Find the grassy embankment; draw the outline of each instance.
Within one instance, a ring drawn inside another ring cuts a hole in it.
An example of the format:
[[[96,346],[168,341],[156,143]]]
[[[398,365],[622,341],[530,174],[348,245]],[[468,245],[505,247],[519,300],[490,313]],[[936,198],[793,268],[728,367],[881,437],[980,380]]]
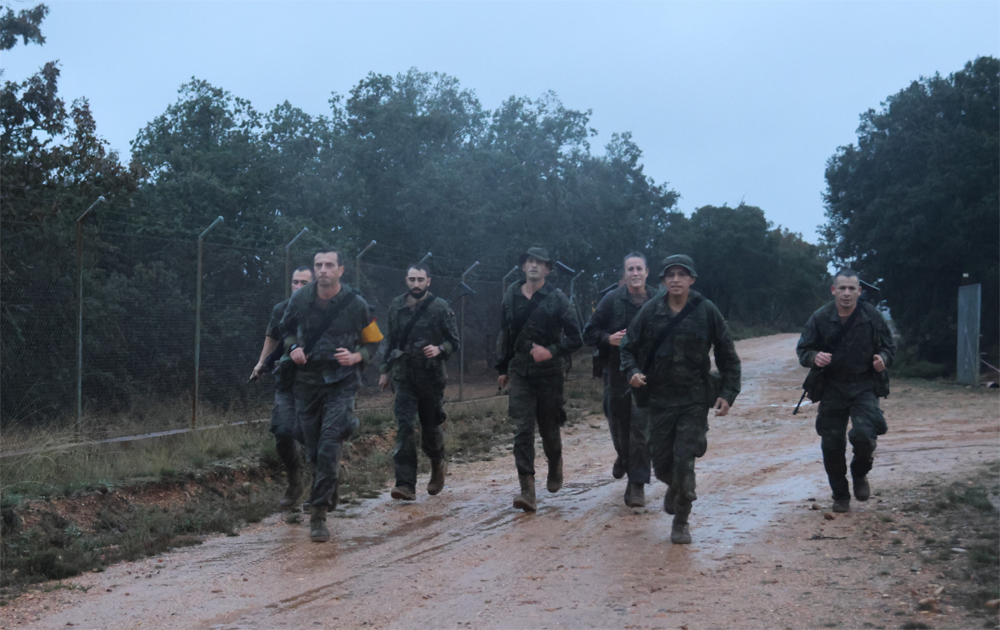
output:
[[[3,514],[0,606],[30,583],[67,578],[85,571],[100,570],[112,563],[156,554],[175,547],[200,543],[204,535],[218,533],[237,535],[240,526],[258,521],[275,512],[284,482],[274,444],[265,422],[137,441],[48,450],[0,459],[0,505]],[[392,452],[396,425],[390,411],[359,412],[362,425],[344,449],[341,500],[346,506],[379,496],[393,477]],[[446,449],[454,462],[493,458],[490,451],[511,439],[514,425],[506,418],[505,398],[483,403],[449,406]],[[600,382],[584,377],[582,369],[566,385],[570,423],[600,410]],[[2,445],[60,446],[70,441],[68,435],[7,431]],[[426,473],[430,465],[421,454],[421,471]],[[204,424],[223,421],[226,417],[209,417]],[[332,516],[345,516],[339,509]]]

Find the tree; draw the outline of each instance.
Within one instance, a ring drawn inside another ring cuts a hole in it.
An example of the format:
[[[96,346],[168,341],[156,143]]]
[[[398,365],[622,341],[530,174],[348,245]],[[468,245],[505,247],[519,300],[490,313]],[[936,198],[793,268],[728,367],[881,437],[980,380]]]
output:
[[[1000,280],[998,256],[1000,249],[1000,128],[1000,60],[981,56],[947,77],[922,78],[886,100],[879,112],[871,109],[861,115],[857,144],[839,148],[827,163],[826,217],[824,239],[836,263],[855,266],[865,279],[881,286],[883,296],[904,339],[918,347],[920,358],[943,363],[954,363],[957,290],[964,272],[983,285],[983,346],[996,354],[1000,324]]]

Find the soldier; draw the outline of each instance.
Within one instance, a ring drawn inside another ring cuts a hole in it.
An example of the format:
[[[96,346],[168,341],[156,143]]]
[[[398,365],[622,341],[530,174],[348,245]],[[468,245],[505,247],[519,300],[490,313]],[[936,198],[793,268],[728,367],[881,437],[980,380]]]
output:
[[[553,493],[561,488],[563,481],[563,469],[560,427],[566,420],[563,392],[567,362],[573,352],[582,346],[579,323],[566,295],[558,289],[546,284],[545,279],[552,269],[551,258],[544,248],[532,247],[520,256],[519,263],[527,279],[511,284],[503,299],[498,355],[503,358],[497,363],[499,387],[503,388],[509,383],[509,416],[517,423],[513,449],[521,492],[513,501],[514,508],[532,512],[536,510],[534,475],[534,435],[536,423],[548,464],[547,490]]]
[[[416,500],[417,461],[415,426],[418,417],[421,427],[421,449],[431,461],[432,471],[427,493],[434,496],[442,490],[447,469],[445,460],[443,422],[447,419],[442,405],[447,376],[444,363],[459,347],[458,331],[453,311],[447,302],[429,292],[431,281],[428,267],[420,262],[409,266],[406,273],[407,292],[393,300],[389,308],[385,359],[380,368],[379,389],[390,387],[390,377],[395,383],[395,414],[397,422],[396,447],[394,454],[396,485],[390,494],[394,499]]]
[[[821,381],[821,391],[810,389],[810,398],[819,402],[815,429],[820,437],[824,463],[832,491],[833,512],[848,512],[850,508],[850,492],[847,480],[846,444],[849,438],[854,453],[850,468],[853,480],[854,496],[860,501],[867,501],[871,493],[867,475],[872,468],[877,436],[887,433],[887,425],[877,399],[888,395],[888,371],[896,350],[895,342],[885,319],[873,306],[860,301],[860,281],[856,271],[846,268],[838,271],[830,288],[835,300],[817,310],[809,319],[797,345],[797,355],[802,366],[812,368],[809,382]],[[852,427],[848,434],[846,427],[850,418]]]
[[[646,440],[646,428],[643,414],[633,415],[627,375],[621,371],[620,346],[626,328],[639,310],[656,292],[655,288],[647,284],[648,270],[645,255],[630,252],[624,259],[623,272],[624,284],[603,297],[583,331],[583,342],[598,349],[600,360],[605,361],[602,373],[605,387],[603,405],[617,456],[611,472],[616,480],[628,474],[628,479],[624,500],[628,507],[641,507],[645,505],[644,487],[650,480],[650,460]]]
[[[301,472],[301,449],[302,438],[296,422],[294,398],[292,391],[294,380],[294,363],[287,359],[288,349],[283,346],[279,325],[289,300],[284,300],[273,307],[260,357],[251,374],[251,380],[258,380],[267,366],[278,360],[278,368],[275,373],[275,397],[270,429],[276,440],[276,450],[285,467],[288,485],[279,505],[284,509],[290,509],[297,503],[303,491]],[[313,272],[309,266],[301,266],[292,273],[291,286],[293,292],[313,281]],[[281,353],[277,351],[281,345]]]
[[[291,296],[279,326],[291,359],[296,363],[294,392],[297,418],[303,436],[307,460],[313,465],[313,483],[309,502],[311,506],[310,537],[315,542],[325,542],[331,537],[325,523],[328,510],[336,507],[342,443],[353,433],[360,422],[354,414],[354,397],[360,386],[360,371],[375,354],[381,336],[364,299],[340,280],[344,272],[341,253],[333,249],[321,249],[315,254],[313,267],[316,280]]]
[[[713,303],[691,289],[697,276],[692,259],[685,255],[672,255],[664,260],[661,275],[666,291],[646,303],[629,325],[621,346],[621,369],[628,377],[638,406],[648,417],[649,448],[656,477],[668,485],[664,500],[664,511],[674,515],[671,540],[674,544],[689,544],[691,540],[688,518],[696,498],[695,459],[704,455],[707,449],[708,409],[714,407],[716,416],[726,416],[740,390],[741,364],[721,313]],[[716,388],[717,379],[710,372],[709,347],[714,348],[715,363],[721,374],[721,381]]]

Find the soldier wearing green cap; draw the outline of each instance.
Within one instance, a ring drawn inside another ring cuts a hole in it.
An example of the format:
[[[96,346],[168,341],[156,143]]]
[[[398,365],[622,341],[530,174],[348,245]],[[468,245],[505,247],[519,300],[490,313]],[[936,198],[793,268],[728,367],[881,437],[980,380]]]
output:
[[[498,382],[501,388],[510,384],[509,415],[515,422],[514,454],[521,492],[514,500],[513,507],[534,513],[536,506],[534,478],[534,438],[536,424],[548,463],[547,490],[556,493],[563,484],[562,449],[560,427],[566,420],[563,391],[567,362],[572,353],[582,346],[580,327],[574,310],[565,294],[544,281],[553,268],[547,249],[533,246],[520,256],[519,262],[526,279],[513,283],[503,298],[500,336],[498,342]]]
[[[707,451],[708,409],[714,408],[717,416],[725,416],[740,390],[741,364],[723,318],[717,307],[691,288],[697,277],[693,260],[687,255],[673,255],[665,258],[660,276],[666,290],[644,304],[628,327],[621,345],[621,369],[628,377],[637,406],[648,417],[648,444],[655,476],[668,485],[664,500],[664,510],[674,516],[671,537],[673,544],[689,544],[691,540],[688,518],[693,503],[696,499],[695,460]],[[714,351],[715,363],[721,373],[717,380],[710,372],[710,347]]]
[[[871,493],[867,477],[871,469],[878,436],[886,433],[888,428],[877,399],[888,395],[888,369],[896,351],[896,345],[888,325],[877,309],[859,300],[861,289],[858,273],[846,267],[838,271],[830,288],[835,300],[817,310],[809,319],[797,345],[797,354],[802,366],[812,368],[811,379],[821,372],[823,376],[822,392],[812,391],[809,397],[819,402],[815,429],[820,436],[824,464],[832,491],[834,512],[849,512],[851,495],[846,475],[848,469],[845,457],[848,439],[853,447],[853,457],[850,467],[854,488],[854,496],[860,501],[867,501]],[[846,431],[849,419],[853,428]]]

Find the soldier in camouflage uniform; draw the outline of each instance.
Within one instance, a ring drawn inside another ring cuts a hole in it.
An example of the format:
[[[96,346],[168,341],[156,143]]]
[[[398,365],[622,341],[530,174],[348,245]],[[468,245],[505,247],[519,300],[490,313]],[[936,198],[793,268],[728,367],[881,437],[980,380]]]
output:
[[[267,366],[268,358],[282,345],[281,359],[275,372],[275,396],[270,429],[276,440],[276,450],[285,467],[288,483],[285,493],[278,503],[284,509],[292,509],[303,493],[301,470],[301,454],[299,446],[303,441],[296,422],[294,399],[292,389],[294,382],[294,363],[287,359],[288,349],[284,348],[279,328],[280,322],[289,301],[284,300],[273,307],[260,357],[251,374],[251,380],[258,380]],[[296,268],[292,275],[291,286],[293,292],[313,281],[312,269],[307,266]]]
[[[391,494],[394,499],[416,500],[417,456],[415,438],[415,428],[418,417],[421,427],[421,449],[431,461],[432,473],[427,488],[428,494],[435,495],[442,490],[447,469],[445,458],[443,424],[446,418],[443,406],[443,399],[447,376],[444,363],[460,346],[454,314],[447,301],[428,292],[431,281],[428,266],[417,262],[407,269],[406,281],[408,292],[394,299],[389,308],[385,359],[380,368],[379,389],[389,387],[391,378],[395,385],[395,415],[397,422],[396,448],[394,454],[396,485]]]
[[[871,490],[866,476],[871,469],[878,436],[887,433],[887,425],[877,399],[888,395],[888,369],[897,350],[892,334],[883,316],[872,306],[859,300],[861,290],[858,274],[849,268],[837,271],[831,291],[835,299],[815,312],[809,319],[797,345],[797,355],[802,366],[812,368],[811,378],[822,372],[822,388],[816,422],[816,431],[820,435],[824,464],[832,491],[834,512],[847,512],[850,508],[850,491],[846,477],[847,467],[845,455],[847,440],[852,444],[854,456],[850,465],[855,497],[860,501],[868,500]],[[853,426],[848,434],[847,427],[849,418]],[[832,345],[838,336],[842,337],[836,347]]]
[[[360,371],[377,352],[377,343],[367,343],[366,333],[374,324],[369,306],[362,297],[340,281],[344,268],[341,255],[336,250],[324,249],[315,253],[313,269],[317,280],[292,295],[279,326],[291,359],[296,363],[294,389],[297,419],[303,435],[307,460],[313,465],[313,484],[309,500],[311,507],[310,536],[314,542],[326,542],[330,535],[325,523],[327,511],[336,507],[342,443],[355,431],[360,422],[354,413],[354,398],[360,386]]]
[[[498,351],[498,383],[502,389],[509,383],[509,415],[515,422],[514,454],[521,492],[512,502],[515,508],[533,512],[536,508],[534,476],[534,436],[536,423],[548,464],[547,490],[556,493],[563,484],[562,450],[560,428],[566,419],[563,391],[567,362],[574,351],[583,345],[576,313],[565,294],[544,281],[552,267],[551,259],[545,248],[533,247],[520,257],[519,263],[527,280],[514,282],[504,295]]]
[[[656,292],[655,288],[647,284],[648,270],[645,255],[630,252],[624,259],[623,274],[624,284],[603,297],[583,331],[583,342],[598,349],[600,358],[605,362],[602,373],[605,387],[603,405],[617,456],[612,471],[614,478],[619,479],[628,474],[625,502],[629,507],[645,506],[644,487],[650,480],[650,459],[646,441],[645,414],[632,414],[632,399],[629,395],[628,377],[620,369],[620,345],[626,328],[640,309]]]
[[[691,540],[688,518],[696,495],[695,460],[707,451],[708,409],[714,407],[717,416],[725,416],[740,390],[741,364],[721,313],[714,304],[690,288],[697,276],[692,258],[684,255],[673,255],[664,260],[661,275],[667,290],[645,304],[629,325],[621,346],[621,370],[628,376],[637,404],[648,417],[648,443],[656,477],[668,485],[663,509],[674,516],[670,540],[675,544],[689,544]],[[721,374],[717,388],[715,376],[710,375],[709,348],[714,348],[715,363]],[[687,313],[665,338],[660,334],[682,313]]]

